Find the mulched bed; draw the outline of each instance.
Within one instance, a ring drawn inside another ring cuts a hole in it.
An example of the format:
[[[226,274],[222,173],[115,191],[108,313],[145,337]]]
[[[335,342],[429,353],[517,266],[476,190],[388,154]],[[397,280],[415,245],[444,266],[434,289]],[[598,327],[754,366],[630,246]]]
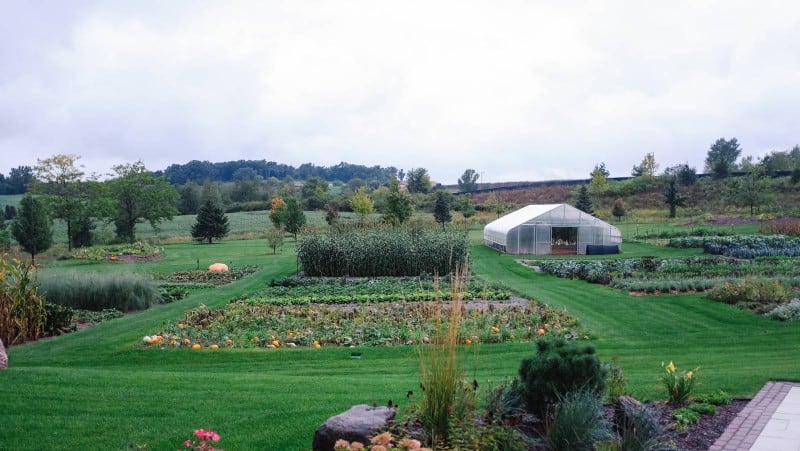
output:
[[[676,431],[674,427],[674,420],[671,415],[672,407],[664,403],[655,403],[650,406],[657,409],[661,417],[661,422],[669,432],[678,450],[695,451],[708,450],[722,434],[730,423],[747,404],[750,399],[733,399],[729,404],[717,406],[717,412],[713,415],[702,415],[698,424],[690,425],[685,431]]]

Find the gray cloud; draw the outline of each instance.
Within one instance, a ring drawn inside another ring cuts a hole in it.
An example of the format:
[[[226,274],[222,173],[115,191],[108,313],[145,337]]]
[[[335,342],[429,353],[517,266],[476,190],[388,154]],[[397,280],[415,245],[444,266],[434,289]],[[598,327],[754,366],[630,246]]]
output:
[[[748,156],[797,145],[800,58],[795,44],[800,36],[800,6],[783,2],[674,2],[667,4],[616,2],[334,2],[68,2],[36,3],[12,1],[6,7],[9,27],[0,27],[0,172],[59,153],[78,153],[89,171],[107,173],[112,165],[142,159],[151,170],[191,160],[267,159],[290,164],[344,162],[428,168],[434,179],[451,184],[468,167],[482,172],[487,181],[586,177],[597,162],[605,161],[613,175],[627,175],[647,152],[654,152],[661,167],[687,162],[700,168],[710,143],[721,136],[738,138]]]

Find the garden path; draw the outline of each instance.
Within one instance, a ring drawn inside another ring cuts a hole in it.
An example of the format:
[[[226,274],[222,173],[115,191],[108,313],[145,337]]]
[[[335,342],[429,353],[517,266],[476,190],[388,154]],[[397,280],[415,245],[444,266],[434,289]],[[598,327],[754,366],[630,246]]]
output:
[[[762,451],[800,451],[800,383],[782,382],[768,382],[730,424],[724,432],[710,449],[710,451],[730,451],[739,450]]]

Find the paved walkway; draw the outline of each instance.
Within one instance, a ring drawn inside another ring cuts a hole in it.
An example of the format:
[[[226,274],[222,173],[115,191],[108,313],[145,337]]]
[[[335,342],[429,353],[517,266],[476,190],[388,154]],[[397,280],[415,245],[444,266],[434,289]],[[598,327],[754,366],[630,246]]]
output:
[[[737,451],[741,450],[760,451],[800,451],[800,383],[782,382],[768,382],[737,416],[710,449],[710,451]]]

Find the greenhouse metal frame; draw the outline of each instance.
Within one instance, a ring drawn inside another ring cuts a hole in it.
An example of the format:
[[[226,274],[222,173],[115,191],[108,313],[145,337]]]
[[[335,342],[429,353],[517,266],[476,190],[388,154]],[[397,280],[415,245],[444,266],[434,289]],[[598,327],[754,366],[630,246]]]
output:
[[[619,229],[593,216],[567,204],[544,204],[542,205],[530,205],[510,213],[486,225],[484,229],[484,242],[488,246],[508,254],[528,254],[541,255],[562,254],[613,253],[620,253],[622,240]]]

